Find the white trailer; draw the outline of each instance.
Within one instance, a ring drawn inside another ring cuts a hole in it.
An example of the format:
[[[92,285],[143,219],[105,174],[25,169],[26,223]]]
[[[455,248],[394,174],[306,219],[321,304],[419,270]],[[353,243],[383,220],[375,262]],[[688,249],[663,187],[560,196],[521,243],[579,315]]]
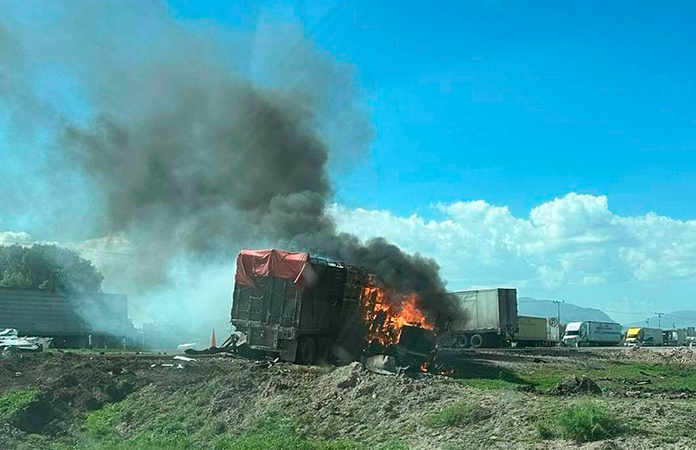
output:
[[[621,327],[619,323],[603,322],[586,321],[582,322],[572,322],[567,324],[565,330],[563,338],[563,345],[579,347],[580,346],[613,346],[619,344],[621,340]]]
[[[502,288],[456,292],[452,294],[458,299],[458,306],[461,312],[460,317],[449,324],[447,328],[441,335],[440,341],[442,348],[465,348],[469,347],[478,348],[485,347],[492,348],[506,346],[518,330],[517,297],[516,289]]]

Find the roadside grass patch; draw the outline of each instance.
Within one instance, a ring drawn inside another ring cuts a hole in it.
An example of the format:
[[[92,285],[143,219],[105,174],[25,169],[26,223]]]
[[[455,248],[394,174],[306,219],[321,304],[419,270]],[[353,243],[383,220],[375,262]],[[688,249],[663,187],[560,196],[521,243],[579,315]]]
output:
[[[0,396],[0,417],[4,419],[10,419],[16,415],[34,401],[40,396],[40,389],[23,389],[6,393]]]
[[[489,418],[492,415],[484,409],[477,406],[473,406],[465,402],[461,402],[443,407],[429,414],[426,418],[426,424],[432,427],[440,428],[441,427],[461,427],[476,423]]]
[[[205,448],[218,440],[218,436],[222,431],[213,417],[205,411],[213,395],[219,388],[213,383],[199,389],[183,392],[176,392],[168,396],[158,396],[147,387],[119,402],[106,405],[100,409],[86,415],[82,428],[82,440],[89,444],[88,448],[97,448],[104,443],[105,448],[124,449],[152,449],[164,448],[178,450]]]
[[[468,379],[461,379],[457,380],[460,384],[478,389],[485,390],[509,390],[507,391],[515,390],[518,384],[514,383],[501,379],[473,378]]]
[[[292,419],[284,417],[278,412],[271,412],[253,427],[238,437],[230,437],[228,444],[215,448],[223,448],[227,450],[331,450],[409,450],[408,446],[394,439],[388,440],[380,445],[368,447],[352,440],[342,439],[320,439],[303,436],[296,428]]]
[[[595,441],[610,438],[626,432],[628,428],[622,420],[603,405],[595,402],[583,401],[565,407],[556,413],[554,419],[549,420],[548,415],[544,420],[535,423],[535,427],[538,438],[543,439],[549,439],[560,437],[574,441],[578,443]]]

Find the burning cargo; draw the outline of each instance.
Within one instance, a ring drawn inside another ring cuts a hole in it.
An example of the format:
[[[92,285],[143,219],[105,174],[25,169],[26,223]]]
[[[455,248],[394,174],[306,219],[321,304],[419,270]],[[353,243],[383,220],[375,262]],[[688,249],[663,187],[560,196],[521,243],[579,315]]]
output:
[[[232,324],[242,336],[241,340],[251,349],[277,355],[283,360],[309,364],[332,357],[345,361],[357,359],[363,350],[370,353],[391,352],[410,364],[418,361],[418,366],[431,355],[435,347],[433,327],[418,308],[415,294],[403,295],[390,293],[375,284],[371,274],[360,268],[311,256],[307,253],[295,253],[276,250],[244,250],[238,255],[231,318]]]

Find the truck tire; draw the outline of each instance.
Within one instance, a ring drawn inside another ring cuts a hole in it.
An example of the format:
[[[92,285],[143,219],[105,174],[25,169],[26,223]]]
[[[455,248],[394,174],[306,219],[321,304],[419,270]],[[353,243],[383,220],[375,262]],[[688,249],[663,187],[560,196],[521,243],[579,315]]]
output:
[[[455,343],[457,347],[464,348],[468,348],[470,343],[469,341],[469,337],[466,335],[462,335],[458,337],[457,336]]]
[[[298,344],[297,351],[297,357],[296,359],[298,363],[306,365],[310,365],[314,363],[316,358],[317,353],[317,349],[316,344],[314,337],[310,336],[306,336],[301,338]]]
[[[484,340],[482,336],[479,334],[473,334],[470,339],[470,343],[473,348],[481,348],[483,345]]]

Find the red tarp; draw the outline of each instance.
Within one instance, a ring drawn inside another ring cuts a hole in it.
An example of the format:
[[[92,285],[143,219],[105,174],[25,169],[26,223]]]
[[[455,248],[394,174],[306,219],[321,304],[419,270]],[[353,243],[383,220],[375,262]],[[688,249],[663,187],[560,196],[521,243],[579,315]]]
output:
[[[315,275],[308,262],[310,253],[288,252],[272,249],[268,250],[242,250],[237,257],[237,265],[235,277],[235,282],[245,286],[254,286],[253,277],[260,277],[269,276],[294,280],[295,285],[304,281],[310,283]]]

